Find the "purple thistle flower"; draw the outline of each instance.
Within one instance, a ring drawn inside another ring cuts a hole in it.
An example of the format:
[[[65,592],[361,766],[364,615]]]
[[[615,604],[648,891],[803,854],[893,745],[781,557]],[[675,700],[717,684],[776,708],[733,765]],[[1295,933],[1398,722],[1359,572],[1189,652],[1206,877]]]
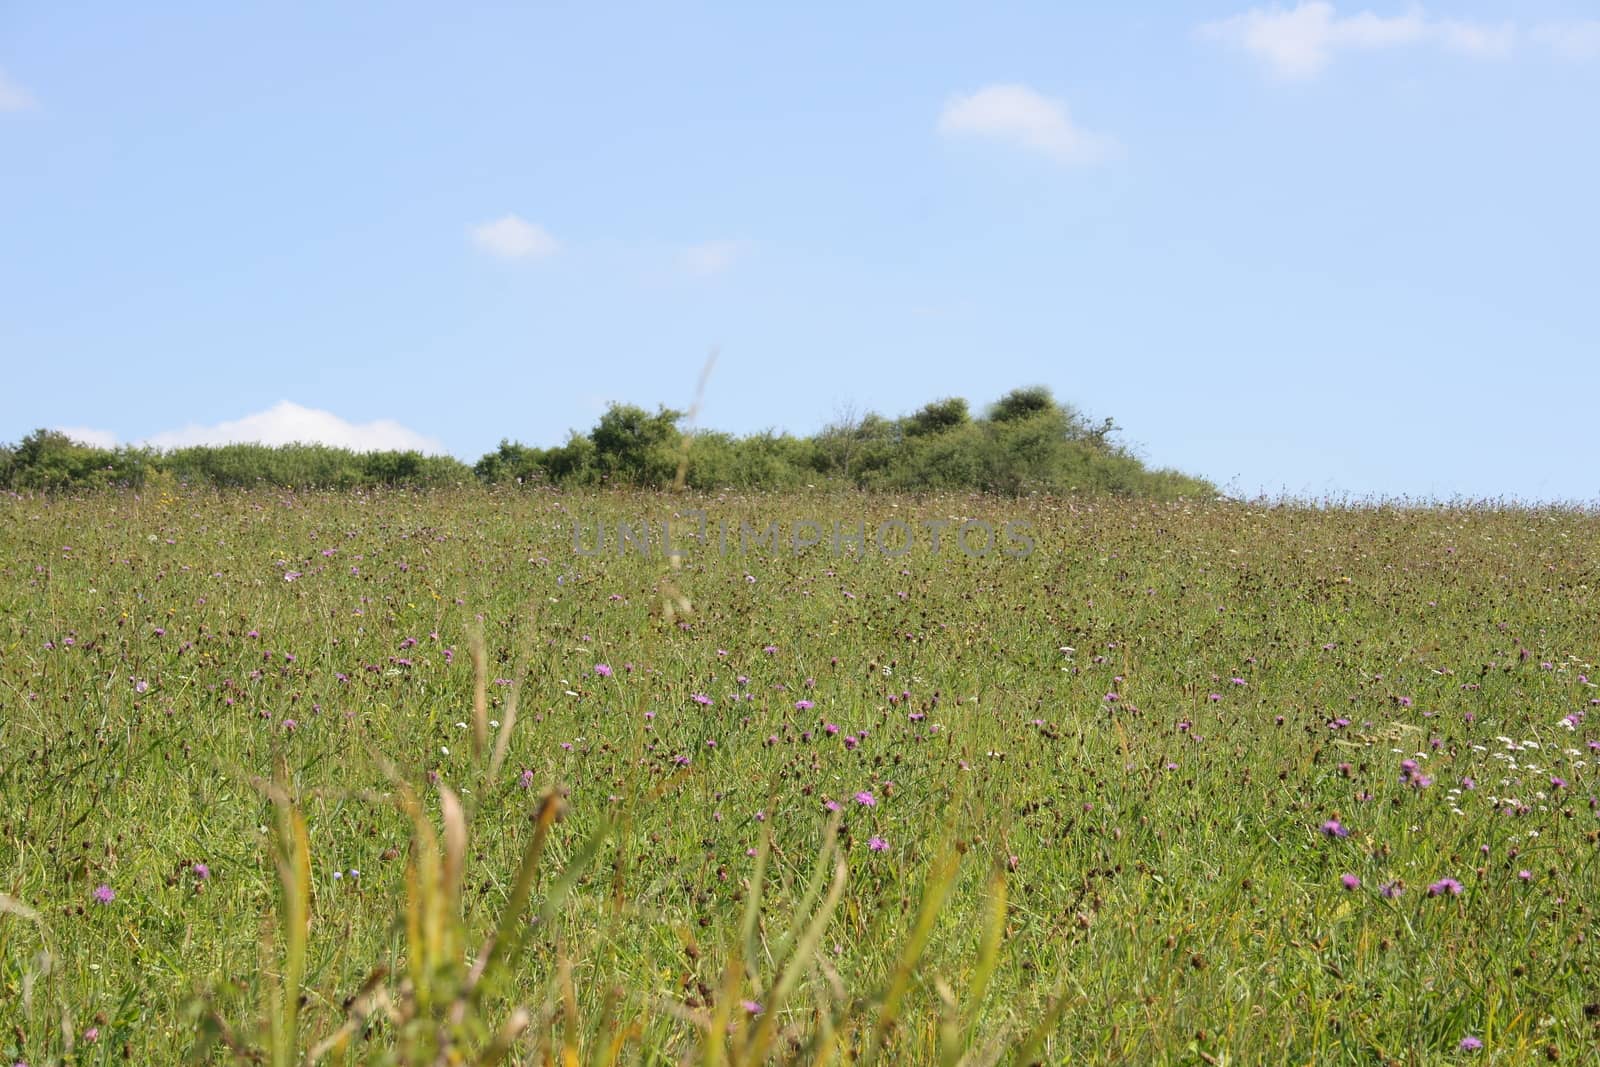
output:
[[[1396,899],[1403,893],[1404,889],[1403,883],[1399,881],[1394,881],[1382,884],[1379,889],[1380,895],[1387,899]]]
[[[1458,1044],[1458,1049],[1462,1051],[1472,1052],[1480,1050],[1483,1046],[1483,1042],[1475,1036],[1469,1035],[1462,1038]]]
[[[871,851],[878,852],[888,851],[889,846],[886,840],[879,836],[874,835],[869,839],[868,846]]]
[[[1352,892],[1358,889],[1361,884],[1359,877],[1352,873],[1346,873],[1341,876],[1340,881],[1345,889]]]
[[[814,707],[814,703],[810,700],[803,699],[796,702],[795,705],[796,710],[804,711],[812,709]]]
[[[1463,888],[1459,881],[1447,877],[1429,885],[1426,895],[1433,897],[1449,894],[1454,896],[1462,894]]]
[[[611,677],[613,673],[612,668],[605,663],[595,664],[594,671],[599,677]]]
[[[101,905],[106,905],[110,903],[115,899],[116,895],[109,885],[105,884],[101,884],[95,888],[92,895],[94,900]]]
[[[1321,831],[1326,835],[1330,837],[1343,838],[1348,836],[1349,831],[1336,819],[1329,819],[1322,824]]]
[[[876,805],[877,801],[873,794],[868,791],[861,791],[854,795],[857,803],[863,806],[871,807]]]
[[[202,862],[197,862],[190,867],[192,872],[199,880],[205,880],[209,878],[211,873],[208,866]]]

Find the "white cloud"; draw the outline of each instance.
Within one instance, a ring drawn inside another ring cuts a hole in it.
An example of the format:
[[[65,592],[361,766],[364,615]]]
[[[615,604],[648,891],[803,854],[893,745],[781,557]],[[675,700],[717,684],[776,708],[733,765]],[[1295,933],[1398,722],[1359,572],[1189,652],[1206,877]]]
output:
[[[743,256],[747,250],[745,243],[733,240],[720,240],[702,243],[688,247],[679,255],[679,264],[682,270],[693,275],[704,277],[721,273],[733,265],[735,261]]]
[[[35,100],[28,91],[9,79],[3,70],[0,70],[0,112],[13,112],[29,110],[35,106]]]
[[[525,220],[514,214],[509,214],[494,221],[469,227],[469,235],[474,245],[485,252],[506,259],[543,258],[554,254],[559,248],[559,244],[543,227]]]
[[[1547,23],[1534,27],[1530,35],[1539,43],[1561,58],[1579,61],[1600,58],[1600,19],[1566,23]]]
[[[970,95],[951,97],[938,119],[938,131],[945,136],[975,136],[1010,142],[1041,153],[1062,164],[1087,164],[1101,161],[1115,154],[1117,147],[1115,140],[1080,128],[1072,120],[1064,103],[1017,84],[998,84],[985,87]]]
[[[117,438],[115,433],[111,431],[84,427],[55,427],[56,431],[66,435],[75,442],[99,448],[111,449],[117,446]]]
[[[1468,56],[1495,58],[1507,56],[1513,51],[1517,43],[1518,31],[1514,24],[1507,22],[1496,25],[1488,25],[1452,20],[1443,20],[1433,25],[1434,34],[1441,46],[1447,50]]]
[[[346,448],[357,451],[414,450],[430,454],[444,454],[445,450],[438,440],[419,434],[392,420],[380,420],[364,423],[351,423],[330,412],[309,408],[287,401],[283,401],[265,411],[208,426],[192,424],[181,429],[154,434],[143,443],[162,449],[234,443],[259,443],[267,445],[314,443]]]
[[[1368,11],[1342,16],[1326,0],[1310,0],[1288,10],[1280,7],[1254,8],[1242,14],[1202,25],[1197,31],[1201,37],[1226,43],[1251,53],[1274,74],[1285,79],[1307,79],[1322,73],[1339,52],[1431,45],[1462,54],[1481,57],[1503,56],[1513,50],[1518,32],[1512,23],[1489,24],[1450,19],[1432,19],[1417,7],[1402,15],[1381,16]]]

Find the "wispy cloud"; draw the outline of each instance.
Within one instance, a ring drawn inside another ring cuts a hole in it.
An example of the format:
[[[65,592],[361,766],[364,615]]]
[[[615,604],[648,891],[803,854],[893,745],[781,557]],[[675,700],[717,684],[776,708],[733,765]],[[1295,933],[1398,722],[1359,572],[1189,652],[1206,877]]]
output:
[[[1254,8],[1244,13],[1199,26],[1198,35],[1247,51],[1261,61],[1273,75],[1285,79],[1309,79],[1323,72],[1339,53],[1421,46],[1430,46],[1469,56],[1492,57],[1507,55],[1516,47],[1518,28],[1510,22],[1490,23],[1429,17],[1418,7],[1400,15],[1384,16],[1367,11],[1341,16],[1330,2],[1314,0],[1286,9],[1280,7]]]
[[[361,451],[414,450],[430,454],[443,454],[445,450],[438,440],[418,433],[392,420],[352,423],[330,412],[283,401],[268,409],[236,420],[207,425],[192,424],[180,429],[154,434],[143,443],[162,449],[234,443],[257,443],[272,445],[315,443]]]
[[[1020,84],[997,84],[984,87],[969,95],[956,95],[947,102],[938,120],[937,129],[941,135],[953,137],[978,137],[1010,143],[1044,155],[1061,164],[1078,165],[1101,162],[1117,153],[1118,145],[1113,139],[1087,130],[1074,123],[1064,103]]]
[[[0,69],[0,112],[16,112],[30,110],[35,106],[35,99],[26,89],[9,79],[5,72]]]
[[[514,214],[509,214],[490,222],[468,227],[471,242],[479,249],[497,257],[511,260],[548,257],[559,250],[559,244],[542,226],[529,222]]]
[[[1576,61],[1600,59],[1600,19],[1565,23],[1547,23],[1536,26],[1531,32],[1532,38],[1561,58]]]
[[[727,270],[748,251],[747,243],[735,240],[716,240],[690,246],[682,251],[678,258],[680,268],[686,273],[700,277],[706,277],[722,273]]]

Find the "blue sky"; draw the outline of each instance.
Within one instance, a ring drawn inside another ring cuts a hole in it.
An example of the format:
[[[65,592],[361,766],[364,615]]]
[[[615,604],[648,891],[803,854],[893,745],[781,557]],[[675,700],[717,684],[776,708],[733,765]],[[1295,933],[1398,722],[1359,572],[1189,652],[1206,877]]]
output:
[[[49,425],[103,440],[164,443],[291,434],[377,445],[416,442],[472,460],[505,437],[549,445],[592,425],[608,400],[686,407],[708,349],[720,348],[701,422],[720,430],[813,432],[849,404],[899,415],[946,394],[985,404],[1016,385],[1041,383],[1094,417],[1112,416],[1148,462],[1205,475],[1237,493],[1600,501],[1600,298],[1600,7],[1571,3],[1256,6],[1221,0],[1142,5],[99,4],[5,3],[0,16],[0,441]]]

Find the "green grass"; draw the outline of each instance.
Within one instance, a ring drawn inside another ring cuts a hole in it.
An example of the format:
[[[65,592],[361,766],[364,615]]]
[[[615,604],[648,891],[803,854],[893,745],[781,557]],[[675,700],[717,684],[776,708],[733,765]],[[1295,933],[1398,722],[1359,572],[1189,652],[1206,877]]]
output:
[[[1594,1062],[1600,1055],[1600,977],[1595,943],[1600,721],[1600,516],[1565,510],[1258,507],[938,496],[497,494],[468,491],[427,494],[135,494],[0,500],[0,895],[0,1059],[6,1064],[224,1062],[253,1047],[285,1064],[358,1018],[321,1062],[472,1062],[501,1035],[505,1062],[700,1062],[1449,1063]],[[932,550],[925,533],[907,556],[695,552],[675,571],[659,556],[576,555],[572,522],[662,519],[687,506],[751,526],[965,517],[1031,521],[1036,547],[1026,558]],[[474,640],[481,632],[487,685],[475,714]],[[494,943],[507,958],[473,976]],[[1432,785],[1402,781],[1407,758]]]

